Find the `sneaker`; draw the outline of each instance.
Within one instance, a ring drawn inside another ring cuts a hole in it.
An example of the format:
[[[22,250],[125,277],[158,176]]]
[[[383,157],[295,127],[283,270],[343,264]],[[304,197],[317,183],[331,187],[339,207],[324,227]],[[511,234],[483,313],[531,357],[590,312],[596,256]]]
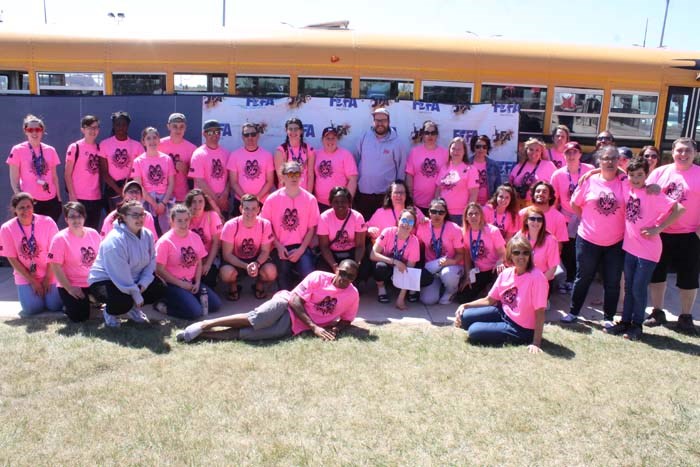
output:
[[[121,321],[120,323],[120,319],[116,316],[107,313],[106,309],[103,310],[103,315],[104,321],[106,326],[112,328],[116,328],[120,327]]]
[[[568,313],[568,314],[561,318],[559,322],[566,324],[572,324],[578,321],[578,315],[572,314],[573,313]]]
[[[693,322],[692,315],[688,314],[679,315],[676,326],[676,330],[679,332],[692,335],[697,335],[697,331]]]
[[[623,334],[623,338],[627,339],[631,341],[637,341],[641,339],[643,335],[643,330],[642,325],[636,325],[632,324],[634,325],[630,325],[629,329]]]
[[[612,328],[615,324],[613,320],[611,319],[604,319],[603,322],[603,328],[606,329]]]
[[[631,327],[631,323],[627,322],[620,321],[612,326],[604,328],[603,331],[604,333],[612,335],[619,335],[624,333]]]
[[[147,324],[151,322],[149,320],[145,313],[141,310],[140,309],[132,308],[127,314],[128,318],[133,321],[137,323],[145,323]]]
[[[177,341],[182,342],[190,342],[200,335],[203,331],[201,323],[195,323],[186,327],[183,331],[179,332],[176,336]]]
[[[451,303],[452,295],[448,293],[445,293],[440,297],[439,302],[440,305],[447,305]]]
[[[667,319],[665,313],[662,309],[654,308],[648,318],[643,322],[644,326],[652,327],[662,325],[667,323]]]

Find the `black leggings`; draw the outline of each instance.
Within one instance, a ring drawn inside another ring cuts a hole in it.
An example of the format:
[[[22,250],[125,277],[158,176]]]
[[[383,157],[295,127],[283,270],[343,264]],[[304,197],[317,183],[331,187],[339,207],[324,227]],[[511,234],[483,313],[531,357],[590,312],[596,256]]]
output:
[[[109,315],[121,315],[127,313],[135,304],[131,295],[123,293],[116,287],[112,281],[107,280],[95,283],[89,286],[89,290],[97,300],[107,304],[106,310]],[[145,304],[153,304],[163,298],[167,287],[159,278],[154,277],[154,279],[144,292],[142,293]]]
[[[71,295],[62,287],[58,287],[58,291],[65,308],[65,313],[72,322],[81,322],[89,320],[90,310],[90,302],[88,296],[89,288],[80,288],[85,296],[83,299],[77,299]]]

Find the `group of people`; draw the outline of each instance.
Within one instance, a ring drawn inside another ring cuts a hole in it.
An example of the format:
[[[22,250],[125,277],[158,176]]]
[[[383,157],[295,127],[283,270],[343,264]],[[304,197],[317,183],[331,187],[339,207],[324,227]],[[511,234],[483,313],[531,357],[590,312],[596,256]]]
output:
[[[199,147],[185,140],[186,116],[178,112],[168,116],[169,137],[161,138],[154,126],[143,129],[140,143],[128,138],[129,114],[117,111],[112,117],[112,136],[98,143],[99,119],[89,115],[81,119],[82,138],[68,146],[65,159],[66,204],[60,192],[56,167],[61,162],[54,148],[42,142],[45,122],[30,114],[22,122],[27,140],[13,147],[9,157],[13,217],[0,227],[0,252],[11,262],[24,314],[63,309],[74,322],[88,320],[91,302],[104,303],[105,325],[118,327],[122,316],[145,323],[144,303],[173,316],[194,321],[222,307],[217,288],[231,301],[240,299],[242,278],[251,277],[253,296],[264,300],[276,281],[280,291],[251,312],[193,323],[179,337],[189,342],[200,335],[257,339],[290,335],[310,330],[323,339],[332,339],[355,318],[360,297],[355,284],[375,280],[378,302],[389,303],[392,275],[414,268],[420,269],[420,290],[397,290],[395,306],[404,311],[415,300],[429,305],[460,302],[455,324],[468,331],[470,341],[488,343],[520,342],[539,352],[548,297],[555,285],[557,271],[565,271],[557,290],[571,294],[571,307],[563,322],[575,323],[597,272],[603,275],[605,331],[639,340],[643,324],[664,324],[663,300],[667,270],[674,267],[682,299],[678,329],[695,333],[691,312],[697,294],[700,241],[700,167],[693,164],[697,152],[694,141],[683,137],[672,144],[673,163],[659,167],[660,150],[647,145],[636,158],[617,148],[609,132],[600,133],[590,165],[564,125],[554,128],[552,148],[535,138],[525,141],[523,155],[504,183],[499,165],[490,159],[491,142],[487,135],[452,139],[446,149],[438,145],[439,125],[427,120],[420,130],[421,142],[408,152],[391,125],[389,110],[380,107],[372,112],[373,128],[362,136],[355,155],[338,145],[338,130],[331,126],[322,131],[322,147],[315,149],[303,140],[303,124],[297,117],[285,121],[286,139],[272,154],[259,146],[260,129],[252,122],[241,125],[242,147],[230,153],[219,145],[222,127],[215,119],[203,122],[203,144]],[[614,324],[623,270],[625,293],[622,320]],[[645,322],[646,291],[650,281],[653,312]],[[56,221],[62,212],[68,227],[58,232]],[[102,209],[108,212],[101,226]]]

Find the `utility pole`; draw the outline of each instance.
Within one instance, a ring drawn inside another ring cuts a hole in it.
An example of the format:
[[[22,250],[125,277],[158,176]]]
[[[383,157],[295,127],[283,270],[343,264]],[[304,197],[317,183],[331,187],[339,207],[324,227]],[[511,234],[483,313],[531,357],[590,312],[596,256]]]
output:
[[[226,0],[224,0],[222,1],[223,5],[222,24],[223,27],[225,27],[226,23]]]
[[[661,35],[660,39],[659,48],[663,48],[664,47],[663,43],[664,37],[667,18],[668,11],[670,0],[666,0],[666,4],[664,17]]]

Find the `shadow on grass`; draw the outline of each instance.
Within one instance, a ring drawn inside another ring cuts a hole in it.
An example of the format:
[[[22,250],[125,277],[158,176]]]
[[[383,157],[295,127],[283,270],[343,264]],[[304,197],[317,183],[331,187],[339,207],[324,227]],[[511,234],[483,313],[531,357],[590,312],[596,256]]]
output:
[[[238,329],[225,329],[212,332],[197,339],[197,342],[216,342],[236,340],[252,346],[265,347],[276,345],[281,342],[293,339],[319,339],[309,331],[303,332],[297,336],[292,336],[274,339],[269,339],[250,341],[240,340],[238,337]],[[339,335],[338,340],[346,339],[350,338],[365,341],[377,341],[379,337],[371,333],[369,329],[364,328],[353,325],[352,324]]]
[[[593,333],[593,329],[597,326],[591,323],[579,320],[575,323],[571,324],[564,324],[560,322],[550,322],[546,324],[554,326],[567,331],[576,333],[589,335]]]
[[[48,330],[49,326],[58,323],[66,323],[67,321],[64,315],[54,313],[50,314],[36,316],[15,318],[2,321],[5,324],[15,327],[25,327],[25,332],[29,333],[44,332]]]
[[[57,331],[58,334],[68,337],[79,335],[90,338],[101,339],[121,346],[139,349],[146,349],[156,354],[165,354],[170,352],[171,348],[169,342],[172,331],[176,326],[166,319],[165,321],[153,321],[149,324],[138,324],[130,322],[123,323],[121,327],[117,329],[109,328],[98,322],[73,323],[69,322],[62,328]]]
[[[544,353],[553,357],[558,358],[569,360],[574,358],[577,355],[574,351],[560,344],[552,342],[543,338],[541,348]]]
[[[669,350],[687,354],[690,355],[700,355],[700,345],[693,343],[681,341],[671,336],[645,333],[641,339],[641,343],[660,350]]]

